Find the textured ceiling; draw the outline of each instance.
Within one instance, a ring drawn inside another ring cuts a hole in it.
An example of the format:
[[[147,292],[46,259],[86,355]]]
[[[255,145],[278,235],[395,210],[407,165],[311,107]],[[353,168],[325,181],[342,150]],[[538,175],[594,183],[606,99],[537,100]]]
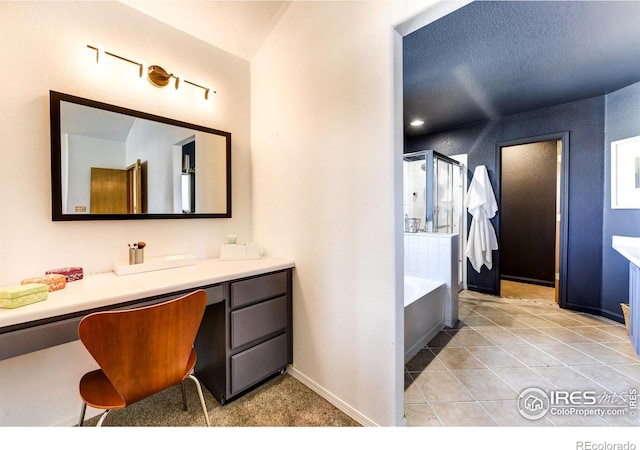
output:
[[[605,94],[640,80],[640,1],[580,2],[539,1],[529,2],[520,1],[506,2],[480,1],[472,3],[406,36],[403,41],[404,89],[404,118],[406,135],[410,136],[440,131],[512,114]],[[416,117],[426,121],[422,127],[412,128],[407,124]]]

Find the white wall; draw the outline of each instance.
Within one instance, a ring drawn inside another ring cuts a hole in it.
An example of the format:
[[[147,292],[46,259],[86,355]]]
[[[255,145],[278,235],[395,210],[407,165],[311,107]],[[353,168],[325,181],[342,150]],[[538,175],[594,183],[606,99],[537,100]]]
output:
[[[2,88],[0,92],[0,280],[0,286],[18,283],[21,279],[43,273],[47,269],[72,265],[82,266],[86,273],[110,271],[114,260],[127,260],[127,241],[142,240],[148,243],[147,257],[189,252],[200,258],[216,257],[227,234],[237,234],[240,241],[251,240],[251,215],[249,63],[175,30],[117,2],[0,2],[0,54],[2,58]],[[226,131],[232,132],[233,219],[56,222],[51,221],[49,90],[54,90]],[[74,423],[80,410],[77,389],[80,372],[93,367],[91,359],[76,346],[77,342],[14,360],[0,361],[0,425],[45,425]],[[185,90],[159,89],[138,78],[136,67],[113,58],[106,58],[104,68],[95,67],[95,53],[87,48],[87,44],[101,44],[108,50],[132,59],[143,59],[171,71],[180,71],[187,79],[214,86],[218,94],[205,103],[201,90],[185,86]]]
[[[114,260],[126,259],[127,243],[133,239],[147,242],[147,257],[189,252],[200,258],[215,257],[227,234],[237,234],[240,240],[251,239],[251,215],[249,66],[247,62],[186,35],[117,2],[63,2],[0,2],[0,53],[2,57],[3,87],[0,93],[0,129],[3,136],[0,147],[0,286],[11,284],[54,267],[77,265],[84,267],[86,273],[109,271]],[[51,222],[49,99],[50,89],[226,131],[232,132],[233,219],[128,221]],[[100,44],[112,52],[162,66],[168,70],[182,73],[187,79],[214,86],[218,93],[206,103],[201,90],[184,84],[184,90],[160,89],[137,77],[137,67],[113,58],[105,57],[105,64],[99,67],[95,64],[95,52],[85,46]]]
[[[254,236],[269,253],[292,258],[297,263],[294,279],[294,374],[364,423],[384,426],[401,424],[403,415],[402,267],[402,183],[402,131],[396,121],[401,121],[401,73],[397,70],[401,39],[392,26],[428,2],[293,2],[251,62]]]

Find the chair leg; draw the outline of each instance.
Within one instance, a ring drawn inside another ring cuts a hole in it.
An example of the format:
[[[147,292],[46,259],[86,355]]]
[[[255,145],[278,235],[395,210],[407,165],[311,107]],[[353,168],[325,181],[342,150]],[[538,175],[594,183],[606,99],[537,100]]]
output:
[[[187,411],[188,409],[187,405],[185,388],[184,383],[184,379],[181,383],[181,388],[183,404],[183,411]]]
[[[102,415],[98,422],[96,426],[99,427],[101,427],[106,417],[112,410],[106,410]]]
[[[203,413],[205,417],[206,426],[210,428],[210,422],[203,395],[202,389],[199,381],[194,375],[190,374],[188,377],[195,383],[200,401],[203,412]]]
[[[78,424],[79,428],[83,426],[86,410],[87,404],[83,401],[81,409],[80,416]]]

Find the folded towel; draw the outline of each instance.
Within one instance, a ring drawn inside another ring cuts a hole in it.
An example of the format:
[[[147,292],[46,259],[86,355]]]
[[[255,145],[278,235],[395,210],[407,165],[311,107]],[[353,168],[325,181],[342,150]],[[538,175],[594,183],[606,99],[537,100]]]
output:
[[[49,292],[66,288],[66,276],[59,274],[47,274],[40,277],[34,277],[21,280],[21,285],[33,283],[37,283],[44,284],[48,285],[48,290]]]
[[[11,286],[0,289],[0,308],[15,308],[27,305],[33,303],[45,300],[48,298],[49,287],[45,284],[35,283],[28,283],[30,284]]]
[[[44,273],[49,274],[60,274],[66,276],[66,283],[83,279],[83,271],[82,267],[65,267],[63,268],[49,270]]]

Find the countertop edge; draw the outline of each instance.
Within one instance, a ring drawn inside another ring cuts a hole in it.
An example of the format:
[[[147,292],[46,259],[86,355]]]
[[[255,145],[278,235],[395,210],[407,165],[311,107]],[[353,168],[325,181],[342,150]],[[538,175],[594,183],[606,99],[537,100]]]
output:
[[[296,267],[292,260],[269,257],[264,257],[257,260],[223,261],[216,259],[200,260],[194,265],[135,274],[121,275],[110,272],[87,275],[81,280],[69,282],[64,289],[50,292],[47,300],[13,309],[0,309],[0,328],[57,317],[117,304],[225,282]]]

